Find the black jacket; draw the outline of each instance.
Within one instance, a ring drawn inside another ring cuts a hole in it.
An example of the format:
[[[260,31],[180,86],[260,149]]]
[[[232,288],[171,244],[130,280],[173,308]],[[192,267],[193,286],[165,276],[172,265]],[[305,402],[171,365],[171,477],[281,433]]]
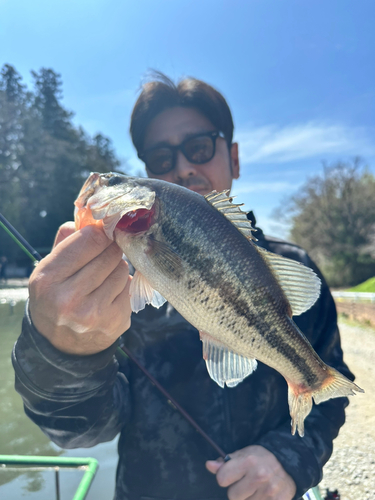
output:
[[[116,344],[101,353],[85,357],[74,356],[61,353],[36,331],[26,313],[21,334],[14,348],[13,363],[16,374],[16,389],[24,400],[26,414],[61,448],[89,447],[111,440],[120,432],[116,492],[116,500],[145,500],[158,499],[191,500],[226,499],[226,490],[217,485],[215,477],[205,470],[205,460],[217,458],[217,454],[193,428],[166,400],[130,360],[118,361],[114,355]],[[320,481],[324,464],[332,453],[332,442],[345,420],[344,409],[348,403],[347,398],[336,398],[314,407],[305,423],[305,437],[292,436],[287,399],[287,384],[280,374],[262,363],[258,364],[257,370],[236,387],[223,389],[210,379],[202,355],[202,348],[197,331],[169,305],[157,310],[150,306],[138,314],[133,314],[131,327],[121,339],[136,357],[188,412],[221,448],[229,453],[256,443],[270,450],[297,484],[297,498]],[[257,231],[258,244],[271,251],[299,261],[313,268],[322,279],[322,291],[319,299],[309,311],[294,319],[324,361],[352,379],[352,375],[343,361],[334,302],[327,286],[318,269],[302,249],[289,243],[264,236],[262,232]]]

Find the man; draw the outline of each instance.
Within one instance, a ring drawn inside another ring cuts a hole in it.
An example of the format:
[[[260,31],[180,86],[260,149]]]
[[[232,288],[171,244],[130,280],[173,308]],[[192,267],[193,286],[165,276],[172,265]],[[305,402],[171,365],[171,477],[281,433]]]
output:
[[[286,385],[282,376],[261,362],[255,372],[236,387],[221,389],[208,376],[197,331],[168,304],[157,310],[150,306],[131,318],[128,265],[121,259],[121,250],[96,227],[87,227],[75,233],[71,224],[60,227],[53,251],[37,267],[30,279],[30,299],[21,334],[13,353],[17,389],[24,399],[26,413],[55,442],[63,448],[86,447],[112,439],[120,432],[118,465],[116,483],[116,499],[172,499],[289,500],[300,497],[306,490],[319,482],[323,465],[332,453],[332,442],[343,422],[347,398],[334,399],[314,407],[305,424],[304,438],[291,435]],[[224,98],[212,87],[195,79],[182,80],[177,86],[161,75],[158,79],[145,84],[133,111],[131,125],[132,138],[139,155],[145,162],[148,176],[179,184],[202,194],[231,188],[232,180],[239,177],[238,145],[232,142],[233,124],[229,108]],[[296,320],[323,360],[349,377],[353,378],[343,362],[333,300],[323,279],[321,296],[313,307]],[[201,437],[163,398],[136,367],[129,362],[119,365],[114,355],[117,340],[125,330],[121,340],[206,431],[231,457],[231,461],[212,460],[212,450]],[[286,242],[265,237],[258,228],[258,244],[266,249],[300,261],[319,272],[303,250]]]

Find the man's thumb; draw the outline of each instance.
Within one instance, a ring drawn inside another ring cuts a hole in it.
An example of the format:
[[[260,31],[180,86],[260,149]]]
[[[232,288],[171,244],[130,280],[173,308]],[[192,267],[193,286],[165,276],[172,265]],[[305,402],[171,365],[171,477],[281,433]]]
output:
[[[56,235],[53,247],[55,247],[61,242],[69,236],[75,232],[75,224],[72,220],[61,225]]]
[[[220,468],[224,463],[225,462],[221,459],[217,459],[219,460],[212,461],[214,460],[206,461],[205,465],[208,471],[214,474],[216,474]]]

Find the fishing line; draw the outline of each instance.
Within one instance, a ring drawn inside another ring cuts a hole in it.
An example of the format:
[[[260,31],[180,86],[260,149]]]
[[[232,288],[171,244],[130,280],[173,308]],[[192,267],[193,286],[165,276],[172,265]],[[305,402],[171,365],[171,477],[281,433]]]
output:
[[[116,356],[123,359],[128,358],[132,360],[136,365],[146,376],[157,389],[166,397],[168,402],[172,404],[180,413],[195,429],[219,454],[224,459],[224,463],[230,460],[230,456],[223,451],[203,430],[195,421],[177,402],[132,354],[125,346],[116,348]],[[0,212],[0,225],[32,260],[36,263],[43,259],[40,255],[21,235]]]

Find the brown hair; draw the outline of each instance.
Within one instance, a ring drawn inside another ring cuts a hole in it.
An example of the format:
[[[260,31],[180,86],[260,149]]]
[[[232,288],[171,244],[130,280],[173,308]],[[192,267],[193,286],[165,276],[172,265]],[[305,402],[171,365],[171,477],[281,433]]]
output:
[[[232,143],[234,125],[230,109],[225,99],[216,89],[204,82],[191,77],[180,80],[177,85],[170,79],[161,72],[152,72],[153,80],[149,81],[142,85],[142,90],[135,104],[131,118],[130,131],[133,143],[139,155],[142,153],[145,134],[148,126],[157,115],[167,109],[178,106],[194,108],[207,118],[218,130],[223,133],[229,149]]]

